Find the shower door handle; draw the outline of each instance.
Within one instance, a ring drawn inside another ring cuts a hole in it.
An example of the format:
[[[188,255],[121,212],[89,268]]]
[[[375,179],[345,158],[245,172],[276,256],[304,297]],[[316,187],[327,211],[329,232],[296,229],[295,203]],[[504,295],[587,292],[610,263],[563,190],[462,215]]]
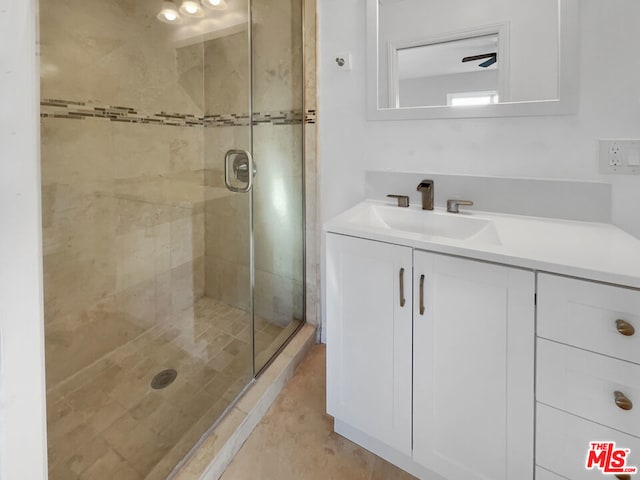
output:
[[[253,184],[253,178],[256,174],[256,170],[252,155],[249,151],[240,149],[231,149],[226,153],[224,161],[224,181],[227,189],[233,192],[243,193],[247,193],[252,190]],[[230,179],[232,169],[236,179],[240,179],[247,182],[245,187],[237,187],[233,186]]]

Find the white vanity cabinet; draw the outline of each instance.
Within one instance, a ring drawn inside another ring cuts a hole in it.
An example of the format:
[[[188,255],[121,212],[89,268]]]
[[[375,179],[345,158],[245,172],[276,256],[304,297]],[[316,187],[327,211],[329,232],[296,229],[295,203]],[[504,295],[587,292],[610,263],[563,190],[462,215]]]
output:
[[[414,266],[413,457],[414,461],[450,480],[504,480],[533,478],[534,398],[534,309],[535,275],[530,271],[438,254],[414,251]]]
[[[626,466],[640,466],[640,354],[640,290],[548,274],[541,272],[538,276],[537,349],[537,449],[536,462],[539,467],[571,480],[610,478],[614,479],[631,479],[631,475],[603,475],[598,469],[586,471],[585,461],[590,441],[615,441],[618,448],[630,448]]]
[[[335,417],[337,431],[421,478],[457,480],[533,479],[534,375],[534,303],[535,279],[534,272],[439,254],[423,252],[407,247],[328,233],[327,238],[326,275],[327,321],[327,411]]]
[[[635,477],[626,471],[607,476],[598,469],[585,469],[589,442],[616,442],[617,447],[630,450],[626,467],[640,467],[640,241],[612,225],[479,212],[455,214],[412,207],[402,208],[368,199],[325,224],[327,234],[326,297],[328,412],[336,417],[333,430],[423,480],[574,480],[606,478],[625,480]]]
[[[336,418],[345,421],[352,427],[409,456],[411,449],[411,401],[412,295],[411,283],[412,269],[412,248],[338,235],[328,234],[327,239],[326,273],[327,277],[327,318],[331,319],[327,326],[327,411]]]

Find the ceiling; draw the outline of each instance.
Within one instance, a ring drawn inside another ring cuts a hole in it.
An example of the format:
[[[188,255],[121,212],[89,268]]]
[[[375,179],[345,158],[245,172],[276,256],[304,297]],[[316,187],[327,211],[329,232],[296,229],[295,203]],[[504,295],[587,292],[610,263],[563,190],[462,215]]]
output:
[[[173,40],[177,45],[182,46],[231,34],[236,33],[241,30],[245,30],[248,16],[248,8],[246,0],[226,0],[227,9],[221,10],[213,10],[204,8],[204,17],[200,18],[186,19],[183,24],[176,25]]]
[[[462,63],[463,57],[497,52],[498,42],[498,34],[452,41],[398,50],[398,67],[400,79],[421,78],[498,69],[499,61],[488,68],[478,67],[484,60]]]

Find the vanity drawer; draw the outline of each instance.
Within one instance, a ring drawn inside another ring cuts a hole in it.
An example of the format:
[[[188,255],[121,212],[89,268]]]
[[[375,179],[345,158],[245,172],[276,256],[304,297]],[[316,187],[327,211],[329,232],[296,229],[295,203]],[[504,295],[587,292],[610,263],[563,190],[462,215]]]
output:
[[[640,291],[547,274],[538,274],[537,331],[538,336],[640,364]]]
[[[536,463],[535,464],[570,480],[596,479],[601,480],[605,479],[616,480],[615,476],[602,474],[599,469],[587,470],[585,465],[590,442],[597,441],[612,441],[616,443],[616,448],[627,448],[631,450],[627,458],[627,466],[640,466],[640,439],[627,435],[538,403],[537,410]]]
[[[640,436],[640,365],[611,358],[538,338],[537,347],[537,382],[536,397],[538,401],[635,436]]]

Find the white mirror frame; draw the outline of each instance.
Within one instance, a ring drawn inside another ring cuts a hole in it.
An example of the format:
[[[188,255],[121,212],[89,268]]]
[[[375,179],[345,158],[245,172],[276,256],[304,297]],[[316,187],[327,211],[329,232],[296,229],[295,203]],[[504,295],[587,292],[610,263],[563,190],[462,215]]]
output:
[[[478,106],[435,106],[392,108],[379,108],[378,103],[379,48],[378,35],[379,0],[367,0],[367,111],[369,120],[400,120],[423,119],[470,118],[573,114],[577,112],[579,96],[578,86],[579,68],[579,35],[578,0],[559,0],[559,40],[560,50],[558,70],[559,72],[558,87],[559,98],[550,100],[503,103]]]

